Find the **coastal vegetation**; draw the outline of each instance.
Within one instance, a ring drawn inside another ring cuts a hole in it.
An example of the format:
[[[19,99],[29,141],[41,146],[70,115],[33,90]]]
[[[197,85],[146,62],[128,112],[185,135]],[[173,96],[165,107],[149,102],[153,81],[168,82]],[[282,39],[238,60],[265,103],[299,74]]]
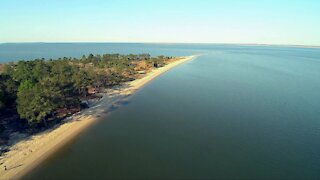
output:
[[[91,54],[80,58],[71,58],[67,57],[47,60],[43,59],[37,59],[30,61],[20,61],[17,63],[9,63],[1,65],[0,74],[0,132],[3,136],[6,130],[10,131],[13,127],[20,130],[35,130],[44,129],[55,124],[60,120],[77,112],[84,108],[88,107],[90,99],[97,98],[103,93],[105,88],[111,87],[138,78],[144,73],[150,71],[151,69],[163,66],[169,62],[173,58],[164,56],[152,57],[148,54],[130,55],[111,54],[95,55]]]

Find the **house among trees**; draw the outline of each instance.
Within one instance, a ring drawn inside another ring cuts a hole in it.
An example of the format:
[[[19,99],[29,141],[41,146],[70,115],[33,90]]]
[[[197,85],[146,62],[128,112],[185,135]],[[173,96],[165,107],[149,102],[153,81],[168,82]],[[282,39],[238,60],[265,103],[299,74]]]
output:
[[[138,71],[138,74],[146,74],[146,71],[142,70],[143,71]]]
[[[96,94],[100,92],[100,89],[98,88],[89,88],[88,90],[88,94]]]

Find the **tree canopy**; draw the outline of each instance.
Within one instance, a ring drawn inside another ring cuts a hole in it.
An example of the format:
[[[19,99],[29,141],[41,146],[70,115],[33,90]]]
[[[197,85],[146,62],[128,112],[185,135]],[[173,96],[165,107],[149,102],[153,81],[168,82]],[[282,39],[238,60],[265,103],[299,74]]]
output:
[[[46,124],[48,119],[54,117],[57,112],[62,109],[80,109],[82,101],[86,99],[90,88],[106,88],[129,80],[135,77],[137,70],[146,70],[149,68],[154,68],[154,64],[164,65],[169,58],[164,56],[152,57],[148,54],[132,55],[109,54],[97,55],[90,54],[87,56],[83,55],[80,59],[65,57],[54,60],[36,59],[32,61],[20,61],[17,63],[11,63],[5,64],[3,73],[0,76],[0,110],[13,105],[16,106],[17,112],[22,119],[26,119],[31,124],[37,124],[41,123]]]

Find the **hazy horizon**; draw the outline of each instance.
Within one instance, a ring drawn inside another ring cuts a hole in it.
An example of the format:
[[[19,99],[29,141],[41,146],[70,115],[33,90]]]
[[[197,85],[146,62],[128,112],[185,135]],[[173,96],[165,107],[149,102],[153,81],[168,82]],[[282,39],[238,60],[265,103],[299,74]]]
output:
[[[49,42],[0,42],[0,44],[38,44],[36,43],[42,44],[40,43],[47,44],[65,44],[63,43],[70,44],[78,44],[76,43],[83,44],[81,43],[86,44],[86,43],[91,44],[96,44],[94,43],[101,44],[99,43],[104,44],[164,44],[162,45],[171,44],[197,44],[220,45],[233,45],[252,46],[284,46],[291,47],[289,46],[296,47],[309,47],[320,48],[320,45],[313,45],[293,44],[269,44],[249,43],[212,43],[192,42],[185,42],[187,43],[181,42],[119,42],[100,42],[90,41],[86,42],[78,41],[72,41],[68,42],[68,41],[63,42],[59,42],[51,41],[53,42],[47,41]]]
[[[160,43],[203,43],[226,44],[256,44],[320,46],[320,24],[320,16],[318,12],[320,8],[320,2],[311,0],[301,1],[252,1],[248,0],[236,1],[197,1],[193,0],[181,2],[176,0],[152,1],[141,0],[129,1],[102,1],[98,0],[90,1],[81,0],[77,1],[48,1],[44,2],[37,0],[21,1],[15,0],[7,1],[1,0],[0,19],[2,26],[0,30],[0,42],[4,43],[17,42],[95,42]]]

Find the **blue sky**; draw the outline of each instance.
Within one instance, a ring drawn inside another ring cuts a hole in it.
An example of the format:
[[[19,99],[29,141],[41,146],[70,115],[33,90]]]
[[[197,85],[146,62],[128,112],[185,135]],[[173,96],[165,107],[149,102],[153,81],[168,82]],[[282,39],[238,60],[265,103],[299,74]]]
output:
[[[164,42],[169,43],[173,42],[190,43],[245,43],[280,44],[320,45],[320,0],[214,0],[88,0],[0,0],[0,42]]]

